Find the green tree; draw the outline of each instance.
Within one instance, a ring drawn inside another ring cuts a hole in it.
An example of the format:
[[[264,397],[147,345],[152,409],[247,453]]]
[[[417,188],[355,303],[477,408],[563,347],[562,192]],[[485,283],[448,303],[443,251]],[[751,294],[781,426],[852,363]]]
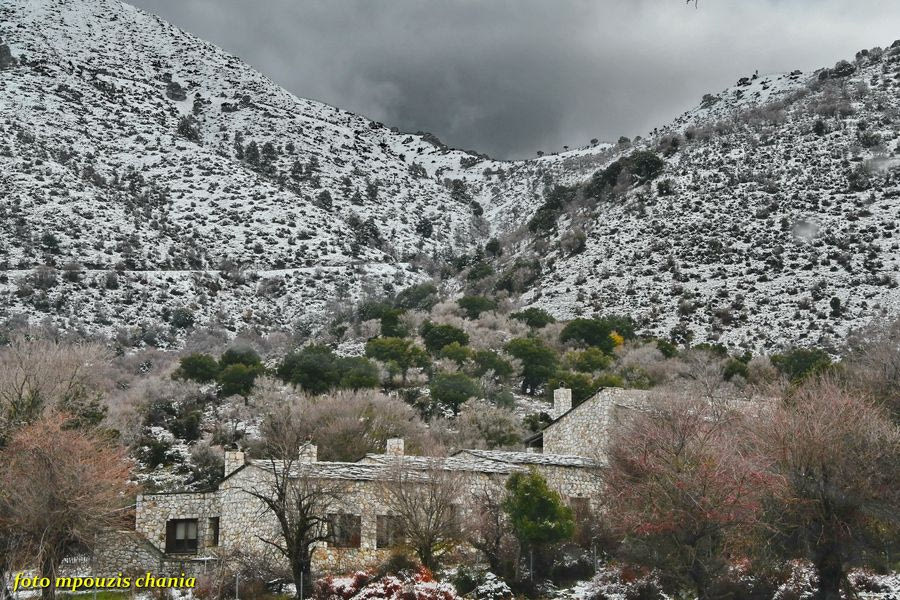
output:
[[[419,332],[429,353],[436,355],[447,345],[456,342],[464,346],[469,344],[469,336],[462,330],[451,325],[443,324],[435,324],[427,320],[421,327]]]
[[[479,387],[477,383],[463,373],[438,373],[433,379],[430,386],[430,392],[434,401],[444,404],[452,408],[454,414],[458,413],[460,406],[466,401],[477,396],[479,392]]]
[[[254,350],[247,348],[241,349],[228,349],[220,356],[219,363],[222,369],[235,364],[241,364],[250,367],[256,367],[261,366],[262,362],[260,356]]]
[[[464,296],[456,302],[464,312],[468,319],[476,319],[484,312],[497,309],[497,303],[495,300],[481,296]]]
[[[364,321],[374,319],[381,319],[385,312],[392,310],[392,306],[391,303],[381,299],[376,300],[368,300],[360,304],[357,309],[357,315],[360,321]]]
[[[560,387],[571,388],[574,405],[580,404],[595,394],[599,388],[589,375],[565,370],[560,370],[548,381],[547,390],[548,399],[552,399],[552,390]]]
[[[503,249],[501,244],[498,239],[492,237],[485,245],[485,253],[491,256],[496,257],[500,257],[503,253]]]
[[[490,263],[484,262],[476,262],[471,268],[467,276],[467,280],[470,282],[478,281],[494,274],[494,270]]]
[[[180,329],[187,329],[191,327],[195,324],[195,318],[193,312],[189,309],[183,307],[179,307],[174,310],[171,315],[170,322],[173,327]]]
[[[628,317],[609,316],[607,317],[587,319],[583,318],[574,319],[567,324],[560,333],[560,341],[565,343],[570,341],[599,348],[608,355],[612,353],[616,345],[612,335],[614,331],[627,340],[635,338],[634,322]]]
[[[453,342],[443,348],[440,353],[441,357],[451,360],[461,367],[472,357],[472,351],[466,346],[461,345],[459,342]]]
[[[522,377],[521,389],[523,393],[529,390],[533,391],[539,386],[547,381],[556,371],[558,364],[557,356],[553,349],[546,346],[539,339],[529,338],[517,338],[510,341],[506,346],[506,351],[522,363],[521,377]]]
[[[220,368],[218,362],[211,356],[207,354],[197,353],[193,353],[180,359],[179,366],[177,370],[173,373],[172,377],[176,379],[190,380],[200,383],[207,383],[215,380],[220,372]]]
[[[532,307],[518,312],[512,313],[509,317],[523,322],[530,327],[534,329],[540,329],[551,323],[555,323],[556,319],[548,312],[540,308]]]
[[[235,395],[248,396],[252,389],[259,371],[257,368],[248,366],[240,363],[235,363],[224,368],[219,374],[217,380],[220,387],[220,396],[225,397]]]
[[[385,363],[392,375],[396,372],[401,374],[402,384],[405,385],[409,369],[414,367],[425,368],[429,363],[428,357],[424,350],[408,339],[392,337],[370,339],[365,345],[365,355]]]
[[[247,144],[244,150],[244,154],[245,160],[249,163],[254,166],[258,166],[260,162],[260,154],[258,145],[256,141],[252,140]]]
[[[776,368],[792,382],[797,382],[811,375],[819,373],[831,366],[831,360],[827,353],[819,349],[794,348],[781,354],[772,355],[771,362]]]
[[[396,307],[411,310],[421,310],[426,311],[431,309],[438,302],[438,289],[434,284],[429,282],[409,287],[399,293],[396,298],[394,303]]]
[[[367,388],[375,388],[379,386],[380,382],[380,374],[377,366],[369,360],[362,357],[347,357],[339,360],[339,370],[341,374],[339,388],[355,390]]]
[[[657,156],[653,151],[636,151],[629,156],[618,160],[612,163],[606,168],[596,172],[587,186],[585,192],[588,196],[599,197],[606,189],[615,187],[623,174],[630,175],[637,180],[636,183],[643,183],[651,181],[661,174],[665,165],[662,159]]]
[[[409,333],[405,325],[401,322],[400,317],[407,311],[397,308],[387,308],[382,314],[380,318],[380,323],[381,335],[384,337],[406,337]]]
[[[566,353],[564,360],[573,370],[585,373],[590,373],[601,370],[609,366],[612,359],[599,348],[591,347],[581,351],[573,351]]]
[[[526,473],[519,472],[511,474],[505,485],[507,494],[502,504],[502,508],[509,518],[510,525],[519,543],[521,550],[530,551],[540,550],[547,545],[570,539],[574,533],[575,524],[572,510],[564,504],[558,492],[549,487],[546,480],[536,470],[532,469]]]
[[[341,373],[337,363],[337,358],[329,347],[322,345],[309,345],[286,356],[276,370],[276,375],[284,381],[297,386],[310,394],[322,394],[336,387],[341,378]]]
[[[479,377],[485,375],[488,371],[492,371],[496,377],[502,380],[508,378],[513,372],[512,365],[498,354],[490,350],[479,350],[474,353],[473,358],[474,366],[472,370],[473,374]]]

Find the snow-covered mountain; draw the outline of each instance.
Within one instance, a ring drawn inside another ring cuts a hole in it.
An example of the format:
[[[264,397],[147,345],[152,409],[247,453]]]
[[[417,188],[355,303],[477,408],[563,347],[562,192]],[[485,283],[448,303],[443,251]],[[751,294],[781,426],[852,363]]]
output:
[[[467,246],[471,242],[474,212],[470,203],[452,197],[447,187],[413,167],[416,156],[403,157],[405,147],[424,154],[429,146],[359,116],[291,95],[232,56],[126,4],[111,0],[15,0],[0,4],[0,32],[14,61],[0,75],[0,215],[0,261],[4,268],[4,308],[13,313],[42,312],[92,328],[157,319],[163,308],[188,307],[201,319],[235,327],[234,319],[252,324],[289,323],[323,309],[334,298],[360,293],[363,280],[378,286],[402,286],[421,277],[408,263],[413,257]],[[51,272],[33,273],[42,264],[58,269],[57,285]]]
[[[652,185],[641,185],[588,204],[571,207],[547,242],[541,280],[523,298],[564,317],[597,311],[631,314],[656,334],[693,334],[696,340],[716,340],[749,348],[771,348],[793,343],[827,345],[882,313],[896,314],[900,308],[900,230],[900,40],[887,49],[862,50],[853,62],[841,61],[835,67],[805,74],[742,77],[736,86],[712,96],[636,147],[657,151],[664,159],[663,169]],[[574,253],[561,243],[574,230],[584,232],[585,243]],[[627,147],[611,158],[619,159],[636,149]]]
[[[491,236],[504,241],[504,256],[493,261],[496,274],[478,284],[491,291],[521,282],[524,302],[545,306],[560,316],[620,311],[641,318],[647,331],[666,334],[679,323],[697,335],[759,346],[790,338],[811,341],[865,321],[880,310],[898,307],[896,219],[899,48],[861,55],[855,63],[824,73],[747,78],[642,141],[602,144],[525,161],[501,161],[445,147],[430,134],[404,134],[360,116],[290,94],[233,56],[119,0],[4,0],[0,14],[0,321],[47,318],[61,326],[152,340],[162,331],[191,322],[236,330],[246,326],[266,329],[318,322],[335,304],[396,290],[431,276],[452,257],[475,254]],[[665,154],[663,174],[650,184],[632,186],[609,197],[570,201],[552,229],[534,237],[526,226],[555,184],[576,185],[638,148]]]

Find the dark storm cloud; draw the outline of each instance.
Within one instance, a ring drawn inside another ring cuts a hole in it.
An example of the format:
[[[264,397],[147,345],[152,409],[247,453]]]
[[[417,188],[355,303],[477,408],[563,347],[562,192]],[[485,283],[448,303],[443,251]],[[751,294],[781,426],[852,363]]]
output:
[[[451,145],[479,150],[500,157],[532,156],[538,148],[546,151],[583,144],[593,137],[610,140],[644,133],[696,104],[703,93],[720,90],[758,69],[761,73],[814,69],[851,56],[859,49],[888,44],[900,35],[900,1],[884,0],[701,0],[698,10],[680,0],[132,0],[137,5],[236,54],[297,95],[321,100],[407,130],[429,130]]]

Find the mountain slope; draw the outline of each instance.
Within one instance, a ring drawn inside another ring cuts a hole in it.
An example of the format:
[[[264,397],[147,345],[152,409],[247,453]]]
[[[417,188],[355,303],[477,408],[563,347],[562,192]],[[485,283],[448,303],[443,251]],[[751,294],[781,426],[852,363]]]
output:
[[[119,333],[123,343],[175,344],[187,324],[264,330],[322,325],[329,311],[368,295],[386,294],[444,271],[463,254],[476,261],[491,236],[503,240],[503,257],[486,259],[497,273],[473,280],[466,269],[446,282],[449,290],[521,295],[520,304],[543,306],[560,317],[614,312],[634,315],[647,333],[715,340],[753,348],[828,341],[899,304],[897,229],[900,48],[868,51],[830,71],[746,78],[643,139],[615,145],[602,144],[525,161],[499,161],[446,147],[428,134],[405,134],[331,106],[293,96],[232,56],[118,0],[9,0],[0,9],[0,321],[50,321],[67,329]],[[600,192],[586,185],[594,174],[641,149],[663,157],[662,172],[650,183],[626,179]],[[531,232],[527,224],[553,196],[557,185],[575,186],[549,228]]]
[[[646,140],[610,158],[619,159],[638,149],[650,149],[665,157],[661,173],[649,184],[633,184],[569,206],[553,231],[541,240],[544,273],[523,299],[565,318],[600,311],[634,315],[650,333],[715,341],[753,349],[816,343],[828,347],[848,331],[885,312],[896,314],[900,306],[897,280],[900,269],[900,169],[900,41],[888,50],[862,51],[855,61],[813,73],[747,78],[717,96],[707,95],[702,104]],[[573,253],[562,242],[574,231],[584,232],[585,243]]]
[[[444,185],[412,172],[399,153],[403,146],[389,130],[364,118],[325,105],[292,96],[233,57],[143,12],[114,0],[14,0],[0,5],[0,31],[17,63],[0,73],[0,184],[3,190],[0,261],[7,270],[6,293],[12,293],[9,312],[38,310],[80,318],[91,329],[105,324],[79,312],[120,312],[115,321],[158,317],[160,308],[195,304],[196,297],[206,295],[227,314],[256,304],[265,321],[285,323],[320,310],[336,295],[359,294],[364,279],[378,286],[402,285],[419,277],[406,264],[412,256],[458,247],[469,238],[473,208],[452,198]],[[40,276],[16,283],[39,265],[67,266],[72,280],[49,286]],[[236,272],[255,270],[266,290]],[[209,307],[191,307],[205,320],[214,318]],[[429,236],[416,229],[423,218],[432,223]],[[106,285],[115,269],[122,283]],[[281,304],[271,294],[291,297]],[[75,295],[81,307],[68,302]]]

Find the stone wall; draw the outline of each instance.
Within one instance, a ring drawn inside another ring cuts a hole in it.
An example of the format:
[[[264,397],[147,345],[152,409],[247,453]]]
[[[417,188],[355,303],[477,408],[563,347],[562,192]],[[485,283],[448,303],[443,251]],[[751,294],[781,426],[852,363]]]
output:
[[[233,551],[247,557],[265,557],[271,563],[273,555],[272,547],[263,540],[281,538],[273,513],[250,492],[264,492],[273,485],[274,477],[267,463],[250,463],[225,478],[217,492],[145,495],[138,498],[136,531],[158,555],[141,555],[127,563],[142,567],[154,561],[184,561],[177,566],[195,573],[206,566],[204,560]],[[313,553],[314,574],[337,573],[374,566],[384,561],[392,553],[390,548],[377,548],[377,516],[391,514],[388,485],[383,478],[373,477],[377,473],[385,475],[385,465],[370,464],[363,467],[336,465],[354,476],[320,480],[316,484],[327,487],[334,498],[327,512],[352,514],[360,517],[361,532],[359,548],[336,548],[322,542]],[[500,472],[452,471],[458,491],[456,503],[461,520],[465,523],[474,505],[474,497],[487,489],[500,495],[509,472],[527,469],[521,465],[510,465]],[[571,466],[538,465],[534,466],[565,499],[595,497],[598,482],[592,469]],[[173,558],[164,556],[167,520],[198,518],[198,557]],[[205,523],[210,517],[219,517],[219,549],[212,548]],[[175,567],[174,563],[166,565],[161,562],[155,569]],[[315,463],[334,466],[336,463]]]
[[[318,544],[313,556],[313,570],[317,573],[340,572],[377,565],[390,555],[391,548],[377,548],[377,516],[390,514],[388,495],[383,480],[335,480],[322,483],[335,492],[336,498],[329,511],[360,516],[361,536],[359,548],[334,548],[325,543]],[[259,538],[278,538],[276,521],[260,500],[250,494],[245,490],[262,490],[271,485],[272,475],[264,469],[251,465],[224,481],[220,488],[222,513],[220,535],[221,546],[225,548],[239,548],[243,553],[262,556],[269,554],[270,547]],[[471,502],[471,495],[490,480],[486,474],[469,473],[459,476],[463,483],[459,503],[463,513]]]
[[[334,548],[322,542],[313,553],[313,570],[317,573],[338,573],[377,565],[390,555],[391,549],[377,548],[377,516],[391,514],[389,497],[384,482],[376,480],[337,480],[324,483],[335,491],[336,499],[329,510],[338,513],[345,513],[360,516],[361,536],[359,548]],[[277,538],[279,534],[274,517],[258,499],[249,494],[246,490],[262,490],[271,485],[272,473],[251,464],[224,481],[220,489],[221,517],[220,541],[222,547],[239,549],[246,555],[271,556],[270,547],[259,538]],[[536,467],[547,479],[551,487],[558,490],[564,498],[590,498],[596,494],[599,483],[593,470],[583,468],[541,465]],[[487,488],[501,493],[507,475],[472,472],[458,472],[459,486],[458,505],[461,518],[465,523],[476,494]]]
[[[596,505],[601,483],[599,470],[587,468],[581,468],[557,466],[542,466],[537,467],[538,471],[545,477],[550,487],[560,493],[564,500],[577,498],[589,500],[591,506]]]
[[[93,553],[64,570],[63,575],[77,575],[114,576],[120,574],[134,577],[148,573],[154,576],[177,577],[183,573],[189,576],[201,576],[213,570],[219,561],[212,557],[175,557],[167,556],[152,544],[142,535],[130,530],[107,531],[99,540]]]
[[[644,390],[627,390],[619,388],[606,388],[569,412],[565,417],[549,425],[543,432],[543,453],[548,454],[570,454],[590,458],[603,459],[605,455],[605,447],[609,437],[610,428],[630,411],[647,403],[648,392]]]
[[[211,555],[214,544],[211,537],[210,518],[221,517],[221,509],[220,492],[216,492],[160,494],[139,495],[137,499],[136,524],[135,530],[145,537],[148,542],[161,552],[165,552],[166,522],[172,519],[198,519],[198,555],[202,556]]]
[[[126,575],[141,574],[148,572],[156,573],[160,571],[164,563],[164,555],[143,536],[133,531],[110,531],[99,541],[93,555],[92,571],[98,575],[102,575],[122,573]]]

